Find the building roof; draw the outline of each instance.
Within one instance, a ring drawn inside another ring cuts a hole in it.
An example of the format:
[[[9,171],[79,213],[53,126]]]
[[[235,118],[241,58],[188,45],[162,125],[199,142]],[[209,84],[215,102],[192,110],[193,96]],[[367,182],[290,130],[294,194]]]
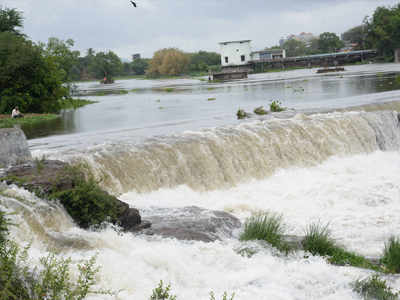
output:
[[[238,41],[231,41],[221,42],[218,44],[225,44],[236,43],[240,43],[251,42],[251,40],[240,40]]]

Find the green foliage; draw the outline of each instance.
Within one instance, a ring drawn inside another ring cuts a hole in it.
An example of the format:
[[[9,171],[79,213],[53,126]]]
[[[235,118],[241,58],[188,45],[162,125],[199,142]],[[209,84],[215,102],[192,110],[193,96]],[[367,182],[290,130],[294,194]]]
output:
[[[91,57],[90,62],[88,66],[89,71],[94,77],[98,79],[103,79],[105,76],[108,80],[112,80],[113,77],[122,73],[122,68],[123,66],[120,58],[112,51],[105,52],[98,52],[95,56]]]
[[[379,54],[383,56],[388,60],[393,60],[394,54],[394,50],[400,47],[400,3],[392,7],[378,7],[371,18],[365,18],[365,25],[367,28],[367,45],[378,50]]]
[[[342,40],[357,44],[359,46],[356,46],[355,50],[362,50],[365,45],[366,41],[367,32],[367,28],[365,24],[351,28],[342,34]]]
[[[80,99],[68,98],[69,99],[64,99],[60,101],[60,108],[63,109],[76,109],[87,105],[97,103],[97,101],[93,101],[84,99]]]
[[[344,46],[344,43],[340,39],[335,33],[327,32],[323,32],[319,37],[319,50],[324,53],[335,52]]]
[[[109,222],[116,223],[117,219],[117,210],[115,200],[115,198],[104,191],[100,188],[95,180],[91,177],[87,179],[81,177],[81,175],[72,175],[76,177],[73,188],[69,190],[59,192],[55,191],[50,197],[54,199],[59,199],[69,214],[79,226],[83,228],[96,227],[100,226],[104,222]]]
[[[225,293],[222,296],[222,300],[234,300],[235,294],[234,292],[229,298],[227,292],[223,292]],[[212,292],[214,291],[210,292],[210,300],[216,300],[214,292]]]
[[[380,279],[378,275],[373,275],[367,279],[361,280],[357,280],[353,285],[353,290],[362,296],[366,300],[394,300],[398,299],[399,293],[393,292],[391,288],[387,286],[386,281],[381,279]]]
[[[199,52],[190,54],[189,70],[192,72],[207,72],[210,68],[212,66],[217,66],[221,64],[221,59],[220,54],[214,52],[200,51]]]
[[[259,107],[258,107],[254,109],[254,113],[258,115],[264,115],[268,114],[268,111],[263,108],[265,107],[261,106]]]
[[[62,86],[62,81],[63,73],[58,69],[56,64],[52,57],[44,57],[41,48],[35,45],[31,42],[13,34],[7,33],[0,33],[0,71],[0,113],[10,113],[15,106],[18,106],[22,112],[38,112],[36,113],[58,112],[60,107],[58,100],[68,95],[68,89]]]
[[[289,39],[283,44],[282,48],[286,50],[286,56],[289,57],[303,56],[306,55],[306,45],[304,42],[293,39]]]
[[[6,214],[2,211],[0,209],[0,247],[6,241],[8,233],[8,227],[10,224],[9,220],[6,218]]]
[[[169,284],[165,287],[163,286],[163,282],[162,279],[159,283],[159,284],[154,290],[153,288],[152,294],[150,298],[150,300],[176,300],[177,297],[175,295],[171,295],[171,285]]]
[[[273,112],[280,112],[286,110],[284,109],[286,108],[282,107],[282,103],[281,102],[277,100],[273,100],[270,105],[270,111]]]
[[[392,273],[400,273],[400,242],[399,238],[391,237],[388,242],[385,245],[383,256],[381,260],[381,261],[386,268],[386,270]]]
[[[155,52],[146,74],[150,77],[159,77],[165,75],[171,76],[184,74],[188,70],[190,58],[189,54],[185,53],[179,49],[173,48],[165,48],[167,49],[162,49]]]
[[[247,113],[242,109],[238,109],[237,113],[236,114],[237,118],[240,119],[244,119],[249,117],[248,113]]]
[[[211,97],[211,98],[206,99],[209,101],[215,101],[217,99],[215,97]]]
[[[2,8],[0,5],[0,33],[3,32],[9,32],[17,35],[21,35],[20,31],[16,28],[18,27],[22,27],[23,25],[23,20],[22,13],[14,9],[6,8]]]
[[[12,128],[14,125],[19,124],[22,126],[31,125],[53,120],[54,120],[61,117],[60,116],[55,114],[43,114],[45,115],[40,115],[26,116],[26,114],[24,118],[19,118],[15,119],[11,118],[4,118],[0,119],[0,128]]]
[[[244,225],[244,230],[240,237],[240,241],[259,240],[265,241],[279,250],[288,252],[290,250],[286,244],[283,240],[283,235],[285,231],[285,227],[283,224],[281,215],[270,213],[258,213],[253,215],[247,219]]]
[[[354,253],[348,251],[336,245],[335,241],[331,237],[331,233],[327,225],[324,226],[318,223],[316,224],[312,224],[307,227],[305,237],[302,242],[303,249],[309,252],[313,255],[319,255],[327,258],[330,263],[343,266],[348,265],[356,267],[367,268],[375,270],[379,270],[379,267],[372,265],[368,260],[361,256]]]
[[[144,75],[149,66],[149,60],[147,59],[135,59],[130,65],[132,72],[136,75]]]

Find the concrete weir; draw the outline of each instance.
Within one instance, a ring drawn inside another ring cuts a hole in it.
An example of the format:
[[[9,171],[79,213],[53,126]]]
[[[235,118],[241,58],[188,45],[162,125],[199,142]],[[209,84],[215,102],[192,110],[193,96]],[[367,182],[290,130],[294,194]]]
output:
[[[8,128],[4,129],[0,129],[0,168],[7,167],[11,165],[22,163],[32,159],[32,158],[24,132],[18,128]]]

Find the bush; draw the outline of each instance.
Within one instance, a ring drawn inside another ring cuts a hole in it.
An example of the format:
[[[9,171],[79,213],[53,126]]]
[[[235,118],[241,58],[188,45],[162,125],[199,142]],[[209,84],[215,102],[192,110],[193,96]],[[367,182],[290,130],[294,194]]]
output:
[[[242,119],[250,117],[249,116],[249,114],[242,109],[238,109],[237,113],[236,114],[238,119]]]
[[[171,286],[170,284],[165,287],[164,288],[163,283],[162,279],[159,283],[158,288],[157,286],[154,290],[153,288],[152,294],[150,298],[150,300],[176,300],[176,296],[174,295],[170,295]]]
[[[356,267],[368,268],[375,270],[379,270],[379,267],[375,266],[365,258],[361,256],[354,253],[348,251],[336,245],[334,241],[331,237],[330,231],[328,228],[328,224],[324,226],[318,223],[316,224],[312,224],[306,229],[306,233],[305,237],[302,242],[303,249],[309,252],[313,255],[319,255],[327,258],[330,263],[343,266],[346,265],[350,265]]]
[[[100,188],[93,178],[89,178],[88,180],[82,180],[72,189],[60,192],[56,192],[51,195],[51,198],[55,199],[59,199],[69,214],[79,226],[86,229],[93,226],[97,227],[104,222],[110,222],[115,223],[117,220],[117,211],[115,198]]]
[[[386,281],[380,279],[378,275],[374,275],[364,280],[359,280],[354,283],[353,290],[362,296],[366,300],[372,299],[377,300],[394,300],[398,299],[398,293],[394,293],[391,288],[387,286]]]
[[[255,240],[260,240],[265,241],[274,247],[282,251],[288,252],[289,248],[283,240],[283,236],[285,229],[282,220],[282,216],[277,214],[269,213],[257,213],[247,219],[244,225],[244,232],[240,235],[240,240],[244,241]]]
[[[388,242],[385,245],[383,256],[381,260],[381,261],[388,271],[394,273],[400,273],[400,242],[399,238],[391,237]]]
[[[280,112],[286,110],[284,109],[286,108],[282,107],[282,103],[279,101],[273,100],[271,104],[270,105],[270,111],[273,112]]]

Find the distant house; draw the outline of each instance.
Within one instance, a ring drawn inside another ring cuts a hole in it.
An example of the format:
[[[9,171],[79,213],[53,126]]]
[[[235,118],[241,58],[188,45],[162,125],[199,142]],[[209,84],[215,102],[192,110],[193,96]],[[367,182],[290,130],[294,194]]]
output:
[[[251,48],[251,40],[243,40],[239,41],[234,41],[222,42],[218,44],[220,45],[221,63],[222,67],[230,66],[234,66],[247,65],[251,58],[252,49]]]
[[[256,60],[274,60],[279,59],[286,58],[286,50],[284,49],[266,49],[264,50],[252,52],[252,54],[251,56],[253,61]]]

